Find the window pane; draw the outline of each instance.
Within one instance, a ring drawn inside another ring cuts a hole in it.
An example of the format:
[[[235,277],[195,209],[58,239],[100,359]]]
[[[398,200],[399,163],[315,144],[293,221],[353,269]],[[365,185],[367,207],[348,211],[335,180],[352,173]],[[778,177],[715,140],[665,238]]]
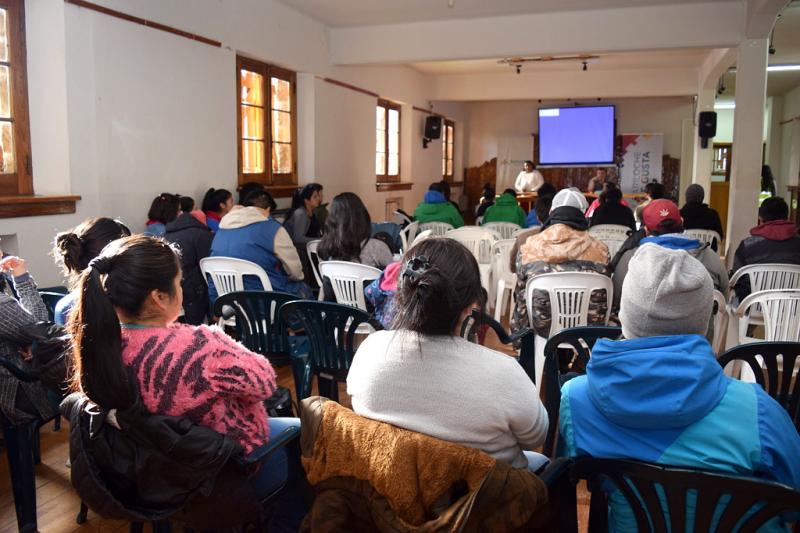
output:
[[[263,106],[263,78],[260,74],[242,69],[240,72],[242,94],[240,96],[242,103],[246,103],[254,105]]]
[[[399,154],[390,154],[388,158],[388,175],[398,175],[399,171]]]
[[[264,138],[264,129],[263,124],[264,120],[263,109],[249,106],[241,106],[242,124],[242,137],[250,139],[258,139],[260,140]]]
[[[450,161],[453,157],[453,145],[450,143],[448,143],[447,146],[447,159],[450,159]]]
[[[399,151],[399,135],[395,133],[389,135],[389,143],[388,150],[390,154],[397,154]]]
[[[247,174],[252,173],[259,174],[264,172],[264,141],[250,141],[242,140],[242,172]]]
[[[447,162],[444,159],[442,162],[442,174],[445,175],[447,174],[446,169]]]
[[[376,133],[376,152],[385,152],[386,148],[385,143],[385,135],[386,135],[385,131],[377,130]]]
[[[7,118],[11,118],[10,109],[10,92],[9,75],[10,77],[9,67],[5,66],[0,66],[0,117]]]
[[[446,175],[450,176],[451,175],[453,174],[453,162],[452,160],[448,160],[447,162]]]
[[[399,133],[399,111],[392,109],[388,110],[388,121],[389,127],[388,129],[390,133]]]
[[[291,113],[280,111],[272,111],[272,140],[276,142],[282,142],[291,143],[292,139],[291,122]]]
[[[453,141],[453,126],[448,126],[447,129],[447,138],[449,143],[452,143]]]
[[[0,141],[1,145],[0,156],[0,173],[7,173],[9,174],[17,172],[17,168],[14,149],[12,123],[4,122],[0,124]]]
[[[442,157],[445,158],[446,158],[447,149],[447,145],[446,141],[443,140],[442,145]]]
[[[8,33],[7,12],[5,9],[0,9],[0,60],[5,62],[9,61],[8,37]]]
[[[292,172],[293,165],[292,156],[292,145],[290,144],[272,143],[272,171],[275,173],[288,174]]]
[[[386,175],[386,153],[376,153],[376,175]]]
[[[273,77],[271,80],[272,102],[272,108],[289,112],[291,111],[291,83],[288,81]]]
[[[384,130],[386,129],[386,123],[385,108],[380,106],[376,106],[376,117],[377,129]]]

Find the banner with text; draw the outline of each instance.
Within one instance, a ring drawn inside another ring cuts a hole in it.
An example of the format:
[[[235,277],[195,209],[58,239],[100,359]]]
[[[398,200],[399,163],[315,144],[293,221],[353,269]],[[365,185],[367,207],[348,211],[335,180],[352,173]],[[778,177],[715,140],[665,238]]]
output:
[[[652,181],[662,182],[663,133],[647,133],[643,134],[622,134],[622,153],[620,175],[620,187],[624,193],[629,194],[643,193],[646,184]]]

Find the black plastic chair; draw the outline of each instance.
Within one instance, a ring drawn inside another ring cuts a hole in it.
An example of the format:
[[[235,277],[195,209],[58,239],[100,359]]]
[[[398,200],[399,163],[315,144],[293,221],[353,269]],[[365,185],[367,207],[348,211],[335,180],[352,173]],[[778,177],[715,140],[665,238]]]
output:
[[[355,352],[354,341],[357,327],[361,324],[371,322],[368,314],[358,308],[333,303],[308,300],[298,300],[284,303],[279,310],[279,317],[286,322],[292,316],[302,323],[309,342],[309,350],[308,359],[303,363],[302,376],[298,386],[298,401],[311,396],[312,376],[318,375],[319,395],[338,401],[338,383],[345,381]]]
[[[559,432],[559,416],[561,397],[561,387],[568,378],[567,374],[562,374],[558,353],[558,347],[567,344],[575,351],[574,361],[578,364],[571,371],[572,377],[585,373],[585,368],[589,361],[592,349],[597,341],[602,338],[618,339],[621,335],[621,328],[610,326],[585,326],[563,330],[547,340],[544,350],[545,359],[540,394],[544,393],[544,404],[548,413],[549,423],[548,431],[542,453],[547,456],[553,458],[556,450],[556,443]]]
[[[535,383],[534,351],[534,344],[535,334],[532,329],[526,327],[512,334],[508,333],[503,326],[490,315],[476,309],[461,323],[460,336],[472,342],[476,342],[477,333],[481,326],[487,326],[495,332],[500,342],[505,345],[512,345],[519,343],[518,361],[531,380]]]
[[[740,360],[748,364],[752,370],[757,383],[763,387],[767,393],[786,409],[799,432],[800,432],[800,379],[792,379],[795,372],[800,372],[800,343],[792,342],[759,342],[740,345],[724,352],[717,360],[723,368],[732,361]],[[782,357],[782,372],[779,368],[778,356]],[[763,365],[756,357],[762,357]]]
[[[39,293],[47,309],[48,314],[48,318],[51,322],[55,322],[55,307],[58,301],[66,295],[58,292],[42,291],[40,289]]]
[[[608,530],[608,497],[600,486],[610,482],[624,497],[630,506],[636,519],[638,532],[666,532],[679,533],[687,530],[687,494],[695,494],[694,532],[717,531],[755,532],[767,521],[782,514],[800,512],[800,492],[781,484],[752,478],[678,467],[671,467],[627,460],[585,458],[575,460],[569,472],[573,485],[583,478],[592,492],[588,532],[604,532]],[[723,497],[729,500],[725,503],[719,503]],[[718,521],[713,522],[718,513]],[[663,497],[658,496],[663,490]]]

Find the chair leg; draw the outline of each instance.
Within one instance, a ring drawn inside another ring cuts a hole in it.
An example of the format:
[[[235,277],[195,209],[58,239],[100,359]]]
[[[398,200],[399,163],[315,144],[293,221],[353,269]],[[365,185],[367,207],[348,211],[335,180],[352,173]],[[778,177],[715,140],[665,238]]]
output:
[[[496,288],[496,295],[495,306],[494,319],[500,323],[503,313],[503,309],[505,289],[505,284],[503,280],[498,280]]]
[[[54,421],[53,428],[54,431],[60,431],[61,427],[61,416],[57,415]]]
[[[88,511],[88,506],[83,502],[81,502],[80,510],[76,518],[76,523],[80,525],[87,521]]]
[[[32,427],[31,442],[33,457],[34,466],[41,463],[40,443],[40,430],[41,426],[37,424]]]
[[[7,426],[3,428],[7,457],[11,478],[18,525],[18,530],[23,533],[33,532],[37,531],[36,498],[34,466],[31,437],[35,432],[36,423],[20,426]]]

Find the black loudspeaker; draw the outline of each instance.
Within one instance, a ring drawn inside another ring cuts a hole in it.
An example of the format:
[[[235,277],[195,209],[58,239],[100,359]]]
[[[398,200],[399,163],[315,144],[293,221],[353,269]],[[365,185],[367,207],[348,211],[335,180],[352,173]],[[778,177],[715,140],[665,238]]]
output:
[[[424,137],[430,140],[435,139],[439,139],[441,135],[442,118],[438,116],[430,115],[426,119],[425,124],[425,128]]]
[[[716,135],[717,113],[713,111],[703,111],[699,113],[699,137],[704,138],[711,138]]]

